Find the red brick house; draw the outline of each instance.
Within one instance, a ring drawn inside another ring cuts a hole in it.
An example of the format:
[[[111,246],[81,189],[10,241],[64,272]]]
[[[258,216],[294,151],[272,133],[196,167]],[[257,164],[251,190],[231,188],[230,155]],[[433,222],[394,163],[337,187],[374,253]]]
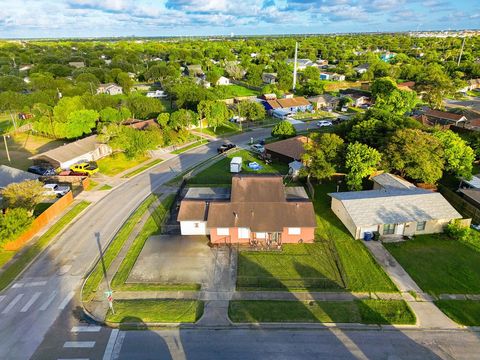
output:
[[[232,186],[230,195],[228,200],[215,200],[191,199],[185,198],[181,203],[177,219],[180,223],[182,235],[209,235],[211,243],[216,244],[243,243],[247,244],[261,242],[281,244],[286,243],[313,242],[316,225],[316,219],[313,206],[303,188],[285,187],[281,176],[275,175],[235,175],[232,179]]]

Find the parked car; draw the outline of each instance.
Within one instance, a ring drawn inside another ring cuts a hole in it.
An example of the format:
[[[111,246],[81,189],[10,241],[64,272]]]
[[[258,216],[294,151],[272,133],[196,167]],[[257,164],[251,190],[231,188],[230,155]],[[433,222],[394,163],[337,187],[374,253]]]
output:
[[[33,165],[35,166],[30,166],[27,170],[28,172],[42,176],[52,176],[56,175],[55,171],[53,167],[42,166],[38,165]]]
[[[232,143],[226,143],[217,148],[217,152],[220,154],[232,149],[236,147],[236,145]]]
[[[330,121],[326,120],[322,120],[320,121],[319,121],[315,124],[319,127],[326,127],[331,126],[334,124]]]
[[[71,170],[76,173],[84,174],[88,175],[92,175],[99,171],[98,167],[93,163],[83,162],[85,163],[82,163],[76,164],[70,167],[70,171]]]
[[[260,153],[258,154],[264,153],[265,149],[263,145],[259,144],[254,144],[250,146],[251,150],[256,153]]]
[[[240,123],[245,121],[246,119],[243,117],[238,116],[234,116],[228,120],[231,122],[236,123]]]
[[[45,190],[45,194],[47,195],[51,195],[55,194],[57,197],[61,197],[68,193],[71,190],[68,186],[56,184],[50,183],[52,184],[46,184],[43,186]]]

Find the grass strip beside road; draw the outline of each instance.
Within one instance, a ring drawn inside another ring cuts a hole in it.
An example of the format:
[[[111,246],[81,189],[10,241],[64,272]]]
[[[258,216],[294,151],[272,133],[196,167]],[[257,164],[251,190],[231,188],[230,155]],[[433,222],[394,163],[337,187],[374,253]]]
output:
[[[117,153],[98,160],[97,163],[100,173],[109,176],[113,176],[138,165],[148,160],[150,157],[143,156],[136,158],[131,159],[127,157],[124,153]]]
[[[401,300],[356,300],[354,301],[238,301],[231,301],[229,305],[229,317],[234,322],[294,322],[317,323],[353,323],[376,324],[415,324],[416,320],[414,315],[407,303]]]
[[[203,314],[203,302],[196,300],[148,300],[141,299],[137,300],[120,300],[114,301],[114,305],[115,315],[109,310],[106,316],[106,321],[113,323],[132,323],[136,324],[155,323],[192,323],[197,321]]]
[[[144,226],[132,244],[113,279],[111,283],[113,289],[119,291],[157,291],[180,290],[198,290],[200,285],[194,284],[169,284],[147,283],[127,283],[128,277],[134,266],[145,244],[149,237],[160,232],[164,219],[173,203],[175,195],[171,194],[163,200],[161,204],[155,209],[147,220]]]
[[[133,230],[138,221],[140,220],[149,207],[156,199],[156,195],[150,195],[133,213],[122,226],[113,239],[108,247],[104,252],[103,256],[106,269],[110,268],[109,267],[120,251]],[[101,262],[98,262],[93,270],[89,275],[83,287],[82,298],[83,301],[89,301],[93,299],[99,285],[103,278],[103,272]]]
[[[131,172],[128,173],[122,176],[122,178],[130,178],[152,167],[164,161],[162,160],[164,159],[156,159],[152,161],[151,161],[144,165]]]
[[[176,150],[171,152],[173,154],[180,154],[187,151],[191,149],[205,144],[209,142],[208,140],[204,139],[203,140],[197,141],[189,145]]]
[[[0,290],[2,290],[10,284],[35,257],[47,247],[55,236],[63,229],[79,214],[91,203],[85,201],[81,201],[72,208],[61,218],[55,223],[31,246],[14,262],[3,271],[0,275]]]
[[[480,301],[468,300],[439,300],[435,301],[435,305],[441,310],[449,317],[456,322],[462,325],[469,326],[480,326]]]

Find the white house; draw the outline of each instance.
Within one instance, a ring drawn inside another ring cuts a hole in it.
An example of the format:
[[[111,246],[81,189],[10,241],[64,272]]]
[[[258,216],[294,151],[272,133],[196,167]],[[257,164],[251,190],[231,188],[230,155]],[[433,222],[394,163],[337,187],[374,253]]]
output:
[[[147,92],[146,97],[155,98],[163,98],[167,97],[167,96],[163,90],[157,90],[155,91],[151,91]]]
[[[442,232],[444,228],[451,220],[462,219],[462,215],[458,213],[440,193],[418,188],[407,181],[390,174],[382,174],[372,178],[375,184],[374,190],[330,193],[329,195],[332,199],[331,209],[343,223],[355,239],[363,239],[366,232],[378,231],[383,236],[393,235],[400,236],[410,236],[418,234],[428,234]]]
[[[116,84],[112,83],[107,83],[109,84],[100,84],[97,89],[97,94],[103,94],[114,95],[118,95],[123,93],[123,88],[120,86]]]
[[[230,79],[223,76],[222,76],[217,80],[216,85],[216,86],[220,86],[231,85]]]

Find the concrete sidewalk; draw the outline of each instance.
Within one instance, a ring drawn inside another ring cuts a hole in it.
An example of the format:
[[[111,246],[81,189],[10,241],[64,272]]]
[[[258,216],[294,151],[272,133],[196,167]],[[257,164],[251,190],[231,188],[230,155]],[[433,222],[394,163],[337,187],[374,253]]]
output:
[[[376,260],[389,276],[401,292],[402,296],[408,303],[416,315],[419,326],[429,328],[458,328],[459,326],[445,315],[445,314],[436,307],[431,296],[423,292],[422,290],[408,274],[393,256],[386,250],[381,242],[375,241],[367,241],[364,243]]]

